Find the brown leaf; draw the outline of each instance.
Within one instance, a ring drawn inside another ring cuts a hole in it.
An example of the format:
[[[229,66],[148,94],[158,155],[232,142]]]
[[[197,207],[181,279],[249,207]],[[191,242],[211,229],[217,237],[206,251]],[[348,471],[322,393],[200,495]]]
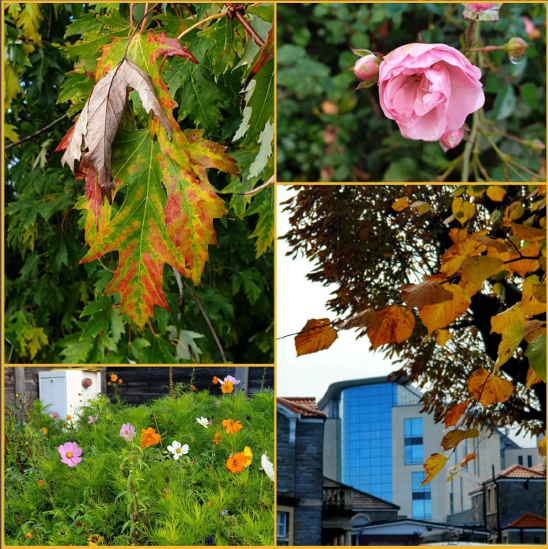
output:
[[[479,433],[477,429],[470,429],[465,431],[463,430],[455,429],[446,434],[441,441],[441,445],[445,451],[449,450],[453,448],[459,444],[463,440],[469,438],[475,438],[479,436]]]
[[[335,326],[339,330],[355,328],[379,328],[382,324],[382,320],[374,309],[368,308],[346,320],[337,322]]]
[[[426,281],[419,284],[407,284],[400,287],[402,299],[406,304],[409,309],[415,307],[419,308],[428,305],[432,305],[453,300],[453,293],[447,290],[439,283],[432,281]]]
[[[465,467],[467,463],[477,458],[477,454],[476,453],[472,453],[467,455],[466,455],[462,462],[461,462],[460,466],[463,468]]]
[[[546,332],[546,326],[544,321],[536,320],[530,320],[525,322],[524,328],[525,332],[524,338],[529,344],[533,341],[538,337]]]
[[[521,240],[529,242],[536,242],[542,240],[546,238],[546,230],[530,227],[523,225],[512,223],[512,233],[518,237]]]
[[[419,316],[427,328],[429,334],[439,328],[443,328],[449,325],[467,310],[471,302],[470,298],[461,287],[453,284],[454,285],[446,285],[446,289],[453,294],[453,300],[437,304],[424,306],[419,309]]]
[[[467,408],[471,400],[466,401],[458,404],[452,407],[445,415],[445,429],[452,427],[457,424],[457,423]]]
[[[500,402],[504,402],[508,400],[512,394],[514,388],[512,383],[483,369],[479,369],[472,373],[468,380],[468,388],[471,394],[486,408],[488,405]]]
[[[382,325],[378,328],[368,328],[367,333],[374,350],[385,343],[400,343],[411,337],[415,323],[415,319],[412,313],[408,311],[402,306],[394,305],[381,310],[377,312],[382,321]]]
[[[423,486],[431,481],[443,468],[448,459],[445,455],[438,453],[434,453],[424,462],[423,466],[425,470],[425,478],[421,485]]]
[[[103,193],[111,202],[112,192],[116,186],[112,180],[111,163],[111,150],[127,100],[127,89],[131,88],[138,93],[146,113],[152,111],[172,139],[172,128],[156,97],[150,77],[137,65],[127,59],[125,59],[95,85],[88,100],[84,106],[76,123],[66,150],[62,158],[62,164],[68,164],[74,173],[74,164],[82,155],[81,146],[85,147],[82,167],[95,169],[99,185]]]
[[[328,349],[338,337],[337,330],[332,328],[329,319],[312,319],[307,321],[300,334],[295,337],[295,345],[298,356],[314,353],[323,350]]]
[[[529,388],[533,385],[542,381],[542,377],[541,379],[532,368],[529,368],[527,372],[526,383],[526,387]]]

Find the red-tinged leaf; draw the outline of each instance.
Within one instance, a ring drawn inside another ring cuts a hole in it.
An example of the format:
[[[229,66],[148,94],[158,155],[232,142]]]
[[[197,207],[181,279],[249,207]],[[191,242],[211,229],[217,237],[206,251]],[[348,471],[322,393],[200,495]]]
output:
[[[470,403],[470,399],[466,401],[458,404],[452,407],[445,415],[445,429],[455,426],[466,410]]]
[[[406,304],[409,309],[415,307],[419,308],[427,305],[431,305],[453,300],[453,293],[445,289],[443,285],[433,281],[425,281],[419,284],[408,284],[401,286],[400,290],[401,290],[402,299]]]
[[[246,89],[250,81],[273,56],[274,52],[274,26],[272,26],[269,31],[267,35],[267,39],[264,45],[261,49],[260,53],[247,78],[243,89]]]
[[[295,345],[298,356],[314,353],[323,350],[328,349],[338,337],[337,330],[332,328],[329,319],[310,319],[305,325],[299,334],[295,338]]]
[[[471,461],[477,458],[477,454],[476,453],[472,453],[465,456],[460,465],[462,469],[463,468]]]
[[[167,37],[167,33],[163,32],[158,34],[153,33],[152,29],[149,29],[147,37],[148,42],[157,45],[149,61],[152,63],[160,56],[188,58],[193,63],[198,64],[198,62],[186,46],[181,46],[180,42],[176,39]]]
[[[65,150],[68,146],[72,138],[72,136],[74,132],[75,126],[73,125],[67,132],[59,144],[56,148],[54,152],[59,152]]]

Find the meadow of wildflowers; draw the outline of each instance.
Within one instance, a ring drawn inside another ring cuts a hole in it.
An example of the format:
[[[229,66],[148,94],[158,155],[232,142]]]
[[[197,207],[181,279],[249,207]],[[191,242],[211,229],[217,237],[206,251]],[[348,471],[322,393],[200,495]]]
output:
[[[113,403],[104,395],[83,404],[78,413],[63,417],[36,401],[31,406],[5,409],[5,543],[11,545],[274,545],[274,478],[273,463],[274,397],[272,391],[262,391],[247,397],[237,388],[238,380],[228,377],[212,380],[211,391],[196,391],[194,387],[176,386],[173,394],[138,406],[129,406],[116,399]]]

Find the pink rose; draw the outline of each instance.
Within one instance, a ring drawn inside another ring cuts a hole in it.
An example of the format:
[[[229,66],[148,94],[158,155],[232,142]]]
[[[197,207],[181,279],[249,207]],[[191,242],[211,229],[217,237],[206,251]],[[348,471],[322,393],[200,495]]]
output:
[[[380,67],[378,84],[381,108],[388,118],[396,121],[403,137],[417,140],[438,141],[446,131],[460,129],[464,124],[467,116],[483,106],[485,99],[482,85],[480,81],[481,73],[479,69],[471,64],[465,56],[456,49],[444,44],[426,44],[419,43],[401,46],[384,57]]]
[[[472,11],[476,13],[478,13],[489,9],[495,4],[491,3],[468,3],[464,5]]]
[[[358,59],[353,68],[355,76],[360,80],[365,81],[376,81],[377,77],[378,77],[379,67],[381,60],[377,57],[372,54],[371,55],[367,55]]]
[[[527,17],[523,15],[522,20],[524,24],[526,33],[531,41],[539,38],[541,37],[541,33],[536,27],[532,21]]]
[[[498,21],[498,12],[503,3],[464,3],[463,17],[464,19],[484,21]]]
[[[443,135],[440,140],[440,145],[444,151],[455,148],[459,145],[463,138],[463,133],[461,129],[453,130],[446,131]]]

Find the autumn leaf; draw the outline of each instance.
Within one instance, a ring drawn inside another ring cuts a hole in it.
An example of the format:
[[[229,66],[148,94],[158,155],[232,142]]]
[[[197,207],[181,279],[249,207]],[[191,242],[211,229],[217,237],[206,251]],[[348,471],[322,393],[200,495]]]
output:
[[[437,332],[435,338],[436,342],[443,348],[447,342],[448,341],[452,338],[452,334],[447,330],[441,329],[442,330],[437,330]]]
[[[486,236],[476,236],[475,240],[479,242],[488,248],[492,248],[496,250],[499,254],[503,254],[508,253],[508,247],[503,239],[497,238],[499,239],[494,239],[490,237]],[[499,256],[499,258],[504,260],[504,258]],[[509,259],[509,254],[506,258]]]
[[[379,328],[368,328],[367,333],[374,351],[380,346],[387,343],[400,343],[411,337],[415,323],[415,319],[412,313],[408,311],[402,306],[395,305],[380,310],[376,313],[381,318],[382,324]]]
[[[400,287],[402,299],[406,304],[409,309],[415,307],[419,308],[427,305],[431,305],[453,300],[453,294],[445,289],[442,285],[436,282],[427,280],[419,284],[407,284]]]
[[[466,410],[470,403],[470,399],[466,401],[458,404],[449,409],[445,416],[445,430],[456,425],[459,420],[462,416]]]
[[[310,319],[305,325],[299,334],[295,338],[295,345],[298,356],[314,353],[323,350],[328,349],[338,337],[337,330],[332,328],[329,319]]]
[[[417,212],[419,216],[421,216],[427,213],[432,210],[430,205],[426,202],[422,201],[414,201],[409,207]]]
[[[524,259],[518,259],[520,256],[517,252],[511,257],[513,261],[508,264],[508,268],[513,272],[524,278],[528,273],[536,271],[539,267],[538,259],[540,251],[538,245],[535,243],[531,243],[520,249],[521,257]]]
[[[471,461],[477,458],[477,454],[475,453],[471,453],[465,456],[465,457],[460,464],[461,468],[463,468]]]
[[[382,324],[382,319],[376,312],[374,309],[368,308],[346,320],[337,322],[336,326],[339,330],[355,328],[380,328]]]
[[[475,205],[459,197],[455,197],[452,203],[452,212],[459,222],[463,225],[469,220],[475,216],[476,210]]]
[[[546,334],[544,333],[529,344],[525,354],[528,358],[530,367],[535,373],[539,377],[546,383]]]
[[[512,223],[512,234],[516,235],[521,240],[529,242],[537,242],[541,240],[546,239],[546,230],[530,227],[523,225]]]
[[[450,324],[467,310],[471,302],[470,298],[459,285],[449,284],[444,287],[453,294],[453,300],[433,305],[429,305],[419,308],[419,316],[428,329],[428,334],[430,334],[439,328],[444,328]]]
[[[442,255],[440,271],[448,277],[456,274],[459,270],[463,262],[468,258],[474,257],[485,251],[486,247],[480,242],[477,239],[487,234],[487,230],[483,230],[468,236],[467,238],[466,238],[457,242]]]
[[[546,437],[544,437],[538,442],[538,446],[539,454],[544,457],[546,456]]]
[[[468,380],[468,389],[475,399],[479,401],[485,408],[491,404],[502,402],[506,402],[512,394],[514,388],[512,383],[484,369],[479,369],[472,373]]]
[[[523,281],[522,292],[522,297],[520,303],[528,317],[531,317],[536,315],[546,313],[546,305],[535,298],[535,289],[539,284],[539,278],[535,275],[530,275]],[[538,289],[537,290],[537,294],[539,294]],[[541,298],[542,294],[540,294]]]
[[[546,302],[546,283],[540,283],[538,284],[534,284],[532,287],[532,294],[536,300],[540,302],[545,304]]]
[[[497,202],[502,202],[506,194],[506,190],[501,186],[495,185],[488,187],[486,193],[487,195],[492,201]]]
[[[534,340],[541,335],[546,333],[546,322],[538,320],[529,320],[525,322],[524,329],[525,334],[523,339],[530,344]]]
[[[542,380],[536,373],[532,368],[529,368],[527,372],[526,382],[526,386],[528,389],[533,385],[537,383],[542,382]]]
[[[409,206],[409,202],[408,202],[407,198],[398,198],[392,205],[392,209],[393,209],[398,212],[403,210]]]
[[[509,309],[491,318],[491,333],[497,333],[502,334],[506,328],[518,321],[525,325],[527,314],[523,307],[517,304]]]
[[[423,486],[427,484],[442,470],[448,459],[445,455],[438,453],[434,453],[424,462],[423,466],[425,470],[425,478],[421,485]]]
[[[497,273],[503,265],[503,261],[500,259],[484,256],[477,256],[472,258],[466,258],[463,262],[459,271],[462,279],[463,283],[471,282],[473,284],[479,289],[485,280]]]
[[[444,436],[441,442],[442,448],[446,451],[451,449],[458,445],[462,440],[469,438],[475,438],[479,436],[479,431],[475,428],[464,431],[457,429],[451,431]]]
[[[522,217],[524,213],[524,208],[522,202],[515,202],[508,206],[505,210],[503,218],[503,226],[511,226],[512,222]]]
[[[502,334],[502,339],[498,348],[498,357],[494,367],[496,371],[498,369],[509,360],[516,350],[523,339],[525,334],[524,324],[520,320],[506,327]]]

